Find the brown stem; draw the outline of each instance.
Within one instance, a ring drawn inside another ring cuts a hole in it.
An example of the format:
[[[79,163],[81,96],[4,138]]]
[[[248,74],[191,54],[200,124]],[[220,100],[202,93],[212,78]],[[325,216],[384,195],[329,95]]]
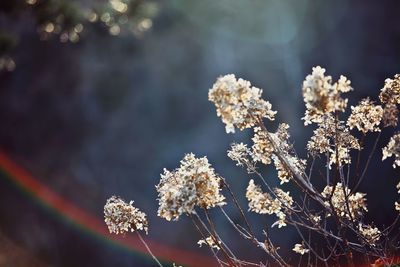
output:
[[[192,222],[197,230],[200,234],[203,239],[205,240],[208,237],[204,235],[200,228],[197,224],[194,218],[193,218],[192,214],[189,213],[190,219],[191,217]],[[213,248],[210,247],[211,252],[212,250],[213,255],[216,259],[218,263],[221,266],[219,267],[223,267],[222,263],[224,263],[224,262],[220,260],[214,251]]]
[[[224,246],[225,245],[220,245],[219,238],[218,240],[218,235],[216,231],[216,229],[211,219],[207,210],[208,209],[203,209],[206,216],[208,222],[211,228],[211,236],[216,244],[219,246],[224,256],[228,262],[229,266],[236,266],[229,255]]]

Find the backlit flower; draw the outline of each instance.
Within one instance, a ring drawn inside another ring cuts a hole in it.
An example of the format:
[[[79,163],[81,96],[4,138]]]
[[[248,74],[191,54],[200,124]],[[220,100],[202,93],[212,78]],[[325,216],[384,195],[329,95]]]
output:
[[[382,119],[383,115],[383,108],[379,105],[374,105],[372,101],[368,98],[367,98],[360,101],[359,105],[351,107],[352,112],[348,119],[347,124],[351,129],[356,128],[365,134],[368,132],[379,132],[380,130],[379,125]]]
[[[215,104],[217,110],[217,114],[226,125],[226,133],[235,133],[235,127],[241,130],[252,127],[256,124],[258,119],[267,118],[270,120],[274,120],[276,112],[272,110],[271,104],[261,98],[262,90],[251,85],[251,82],[241,79],[236,79],[235,75],[229,74],[218,78],[216,82],[209,91],[209,100]]]
[[[181,163],[180,167],[172,171],[164,170],[164,174],[161,174],[161,178],[160,182],[156,187],[159,197],[159,203],[158,216],[162,217],[168,220],[174,219],[177,220],[181,214],[188,213],[193,213],[195,206],[207,209],[225,204],[224,197],[220,192],[220,182],[221,178],[214,172],[206,157],[200,158],[196,158],[193,153],[185,155]]]
[[[335,83],[332,83],[332,76],[325,76],[325,69],[318,66],[313,68],[312,74],[308,75],[304,81],[302,89],[303,93],[303,97],[306,107],[306,111],[304,119],[306,125],[313,123],[321,123],[325,115],[338,111],[343,112],[347,105],[347,99],[341,98],[341,93],[345,93],[351,91],[350,81],[344,76],[340,76],[339,80]]]
[[[104,213],[105,221],[107,225],[110,232],[115,234],[124,233],[131,231],[144,230],[147,234],[148,228],[148,223],[147,219],[146,214],[138,209],[132,205],[133,201],[127,203],[119,197],[113,196],[107,200],[106,204],[104,207]]]
[[[400,166],[400,133],[396,134],[390,139],[390,140],[386,147],[384,147],[382,151],[383,153],[382,161],[383,160],[385,160],[387,158],[394,156],[395,158],[394,162],[392,166],[395,168],[398,166]]]

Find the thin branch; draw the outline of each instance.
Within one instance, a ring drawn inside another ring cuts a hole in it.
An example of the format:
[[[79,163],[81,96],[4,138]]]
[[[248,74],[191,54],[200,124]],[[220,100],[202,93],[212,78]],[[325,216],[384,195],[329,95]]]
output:
[[[159,267],[163,267],[163,266],[160,262],[152,252],[151,250],[139,232],[140,231],[135,231],[141,241],[147,250],[148,252],[156,263],[157,263]]]

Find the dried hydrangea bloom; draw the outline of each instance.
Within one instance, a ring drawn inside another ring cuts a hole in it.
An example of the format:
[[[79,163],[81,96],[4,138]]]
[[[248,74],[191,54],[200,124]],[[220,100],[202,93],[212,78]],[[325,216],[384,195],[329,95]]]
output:
[[[254,162],[261,162],[267,165],[273,160],[275,166],[278,172],[278,176],[282,184],[289,181],[293,176],[293,171],[300,173],[304,172],[306,161],[300,159],[296,156],[292,154],[292,146],[289,142],[289,138],[290,136],[288,132],[289,124],[281,123],[275,133],[268,133],[259,127],[254,127],[254,133],[252,150],[251,154]],[[276,154],[278,153],[286,160],[284,165]],[[274,144],[278,150],[274,152]],[[290,165],[290,169],[286,164]]]
[[[276,215],[278,219],[278,220],[271,225],[271,227],[279,226],[277,227],[279,228],[283,228],[281,227],[287,226],[286,221],[286,214],[284,212],[280,211],[276,213]]]
[[[291,149],[292,151],[292,146],[289,142],[290,135],[288,131],[289,127],[289,125],[285,123],[280,123],[276,132],[271,134],[271,136],[274,141],[275,142],[282,152],[289,152]]]
[[[279,229],[280,228],[286,226],[286,214],[289,214],[291,209],[294,202],[289,192],[286,192],[278,188],[275,188],[274,191],[276,195],[276,197],[275,201],[280,203],[281,209],[277,212],[275,212],[276,217],[277,215],[278,220],[274,223],[273,223],[271,227],[273,227],[277,225]]]
[[[381,92],[379,96],[381,102],[385,104],[400,104],[400,74],[396,74],[393,79],[388,78],[385,81],[384,87],[381,90]]]
[[[278,229],[286,225],[286,213],[290,209],[293,204],[293,200],[289,193],[277,188],[275,189],[276,199],[273,198],[269,193],[263,192],[260,186],[254,184],[254,180],[250,180],[246,192],[246,197],[249,203],[249,210],[261,214],[266,214],[270,215],[275,214],[278,219],[272,226],[278,225]]]
[[[340,130],[336,130],[339,128],[340,124],[336,122],[333,116],[327,114],[322,122],[318,124],[318,128],[312,132],[314,133],[307,145],[308,152],[312,155],[319,154],[323,154],[329,152],[331,152],[333,147],[334,143],[332,139],[336,137],[336,133]]]
[[[282,184],[288,182],[293,176],[293,170],[297,173],[302,173],[305,169],[306,161],[300,159],[292,153],[293,148],[289,141],[290,136],[288,132],[289,124],[281,123],[275,133],[267,133],[258,127],[254,127],[255,134],[252,139],[254,143],[252,147],[252,153],[253,161],[256,162],[260,161],[265,164],[270,164],[272,159],[278,172],[278,176]],[[283,164],[277,155],[278,152],[285,160],[285,164]],[[274,145],[275,145],[278,151],[274,151]],[[273,146],[272,142],[274,142]]]
[[[276,195],[277,198],[283,207],[291,208],[294,202],[292,197],[290,196],[290,192],[286,192],[279,188],[275,188],[274,191]]]
[[[354,149],[359,150],[361,149],[357,141],[353,136],[350,135],[348,136],[355,139],[348,140],[351,141],[348,143],[349,145],[338,145],[337,148],[337,152],[336,149],[332,150],[330,156],[329,167],[330,169],[333,164],[339,164],[337,165],[342,166],[346,164],[350,164],[351,162],[350,149]]]
[[[329,199],[332,196],[331,202],[338,216],[349,219],[356,219],[363,215],[364,212],[368,211],[366,203],[365,193],[354,193],[350,194],[350,189],[346,187],[343,188],[343,186],[341,183],[337,183],[335,188],[335,190],[333,186],[326,186],[321,194],[324,197],[328,199],[325,203],[325,205],[330,206]],[[348,207],[346,203],[346,196],[348,201]],[[332,195],[332,190],[334,191]],[[346,193],[345,197],[344,191]],[[348,208],[350,212],[349,214]]]
[[[252,139],[253,143],[252,150],[252,157],[255,162],[261,162],[266,165],[270,164],[271,162],[271,157],[274,151],[274,148],[268,137],[268,134],[259,127],[255,127],[254,130],[254,136]]]
[[[351,164],[350,149],[360,150],[361,147],[356,138],[350,134],[349,129],[345,126],[343,121],[337,121],[331,116],[325,116],[324,121],[320,123],[318,128],[314,130],[314,134],[311,138],[307,145],[307,149],[311,155],[322,154],[328,153],[330,156],[329,163],[329,167],[334,164],[339,164],[340,167],[344,164]]]
[[[277,149],[282,156],[290,155],[291,151],[292,153],[293,148],[292,144],[289,141],[290,135],[288,131],[289,127],[289,125],[285,123],[279,123],[278,128],[275,133],[270,133],[270,136],[273,141],[277,147]]]
[[[302,244],[295,244],[294,248],[292,250],[296,253],[303,255],[309,252],[311,250],[304,248],[304,245]]]
[[[251,179],[248,186],[246,190],[246,197],[249,203],[248,202],[249,208],[249,210],[260,214],[268,214],[270,215],[280,211],[281,207],[280,203],[275,201],[271,195],[267,193],[262,191],[260,186],[255,184],[253,179]]]
[[[193,213],[195,206],[207,209],[225,204],[224,197],[220,192],[220,184],[221,178],[217,176],[206,157],[201,158],[197,158],[191,153],[186,155],[181,162],[181,166],[173,171],[164,170],[164,174],[161,174],[161,178],[160,182],[156,187],[158,194],[159,205],[158,216],[162,217],[168,220],[174,219],[177,220],[179,216],[185,213]]]
[[[384,159],[394,156],[395,158],[395,160],[392,166],[395,168],[398,166],[400,166],[400,133],[397,133],[392,137],[386,147],[384,147],[382,151],[384,153],[383,154],[382,160],[386,160]]]
[[[332,84],[332,76],[325,76],[325,69],[318,66],[313,68],[312,74],[308,75],[304,81],[302,89],[304,101],[306,106],[306,111],[304,119],[306,125],[313,123],[319,123],[323,121],[324,115],[338,111],[343,112],[347,105],[347,99],[341,98],[341,93],[345,93],[352,90],[351,83],[346,77],[340,76],[339,80],[336,83]]]
[[[379,242],[380,236],[381,238],[381,233],[378,228],[374,227],[373,227],[370,225],[365,225],[360,223],[358,229],[363,237],[364,237],[366,242],[370,245],[375,245],[378,240]]]
[[[310,154],[314,156],[318,154],[324,154],[331,151],[331,147],[332,145],[330,140],[329,135],[325,134],[327,133],[327,129],[324,126],[327,124],[322,123],[317,129],[313,131],[314,133],[310,140],[307,144],[307,149]]]
[[[272,110],[272,105],[261,98],[262,90],[252,86],[250,82],[242,79],[237,80],[233,74],[229,74],[218,78],[216,82],[209,91],[208,97],[215,105],[217,110],[217,114],[226,125],[226,133],[235,133],[235,127],[241,130],[252,127],[257,123],[257,119],[263,118],[267,118],[270,120],[274,120],[276,112]]]
[[[274,162],[274,164],[278,172],[278,177],[280,180],[280,184],[283,184],[289,182],[293,177],[293,173],[291,170],[290,171],[286,165],[282,164],[278,157],[275,155],[273,155],[272,158]],[[301,173],[305,171],[306,164],[306,160],[300,159],[298,157],[290,155],[286,155],[286,159],[288,163],[291,167],[296,169],[298,173]]]
[[[384,127],[396,127],[398,123],[398,119],[399,111],[396,105],[394,104],[386,104],[383,110],[383,123]]]
[[[290,135],[288,131],[289,125],[282,123],[278,126],[277,132],[271,134],[271,136],[277,146],[279,153],[285,160],[285,164],[283,164],[277,155],[273,155],[272,158],[275,166],[278,172],[278,177],[282,184],[288,181],[293,178],[294,173],[304,173],[306,166],[306,160],[301,159],[297,157],[294,152],[292,144],[289,141]]]
[[[356,106],[351,107],[352,112],[348,119],[347,124],[351,129],[356,128],[360,131],[365,134],[368,132],[379,132],[380,130],[379,125],[382,119],[383,115],[383,109],[380,105],[376,105],[368,98],[359,101],[361,102]]]
[[[333,150],[331,156],[330,165],[338,163],[340,167],[344,164],[350,164],[351,162],[350,151],[352,149],[357,150],[361,150],[361,147],[357,139],[348,132],[350,131],[346,128],[342,128],[342,130],[339,126],[339,130],[334,138],[336,139],[336,146],[337,148]],[[336,149],[338,152],[336,156]]]
[[[280,180],[280,184],[288,183],[293,177],[293,175],[291,171],[283,164],[281,162],[277,156],[275,155],[272,156],[272,157],[275,167],[278,172],[278,177]]]
[[[116,196],[112,196],[112,197],[108,199],[104,208],[104,212],[105,222],[107,225],[110,233],[121,234],[131,231],[141,230],[147,233],[148,231],[148,221],[145,213],[141,211],[137,208],[132,206],[133,200],[128,203]]]
[[[221,241],[218,240],[218,243],[216,243],[214,238],[211,236],[208,237],[204,239],[201,239],[196,243],[200,246],[198,247],[202,247],[202,245],[206,245],[213,249],[215,249],[219,250],[220,248]]]
[[[248,166],[248,172],[250,168],[253,169],[254,167],[253,163],[250,158],[252,153],[250,149],[250,148],[247,147],[247,144],[239,143],[232,143],[230,151],[229,149],[227,154],[229,158],[236,162],[236,166]]]

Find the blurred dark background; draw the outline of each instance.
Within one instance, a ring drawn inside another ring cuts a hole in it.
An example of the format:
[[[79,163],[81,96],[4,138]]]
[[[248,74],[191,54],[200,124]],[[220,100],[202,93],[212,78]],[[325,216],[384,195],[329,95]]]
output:
[[[219,75],[233,73],[264,89],[263,95],[278,112],[277,122],[287,122],[298,152],[305,158],[304,148],[313,127],[304,128],[301,118],[305,114],[300,85],[313,66],[320,65],[336,80],[341,73],[351,80],[355,91],[349,94],[350,106],[366,95],[376,100],[385,79],[400,72],[400,22],[398,1],[371,1],[251,0],[153,1],[150,14],[143,13],[136,5],[129,17],[129,31],[115,24],[81,22],[76,14],[91,5],[108,5],[107,1],[70,1],[74,20],[63,21],[59,33],[51,34],[46,16],[34,9],[37,4],[11,0],[0,0],[0,47],[3,64],[0,76],[0,149],[58,194],[102,220],[103,205],[109,196],[116,194],[128,200],[133,199],[140,208],[149,214],[151,239],[160,243],[208,255],[208,250],[197,248],[198,236],[187,217],[171,224],[156,216],[157,204],[155,187],[163,168],[174,169],[185,153],[192,152],[200,156],[207,155],[216,170],[230,182],[245,207],[244,193],[249,179],[247,174],[227,158],[226,151],[232,141],[250,142],[250,130],[227,136],[214,108],[207,98],[208,90]],[[11,177],[1,174],[0,182],[0,266],[151,266],[151,262],[131,251],[124,250],[90,234],[38,204],[34,197],[17,186]],[[388,161],[376,168],[382,156],[378,150],[366,180],[360,190],[381,202],[368,202],[369,216],[378,226],[389,223],[395,216],[393,204],[397,197],[395,187],[398,177]],[[248,259],[264,259],[263,255],[249,244],[240,240],[233,230],[225,226],[224,219],[216,214],[219,227],[233,249]],[[299,241],[292,230],[277,229],[271,232],[284,249]],[[259,231],[274,219],[255,215],[249,215]],[[71,32],[80,22],[84,27],[77,40]],[[386,144],[392,132],[384,132],[380,147]],[[271,180],[276,180],[272,167],[264,171]],[[366,142],[367,149],[375,138],[373,134]],[[238,216],[232,209],[234,219]]]

